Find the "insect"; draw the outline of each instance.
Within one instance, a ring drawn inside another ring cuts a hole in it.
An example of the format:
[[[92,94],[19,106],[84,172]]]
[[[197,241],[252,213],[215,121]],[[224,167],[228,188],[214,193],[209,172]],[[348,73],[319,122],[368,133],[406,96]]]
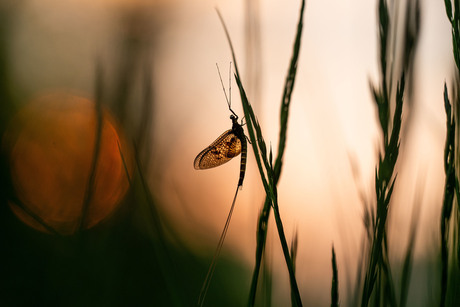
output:
[[[233,114],[229,116],[232,121],[232,128],[226,131],[221,135],[210,145],[199,153],[194,160],[194,168],[198,170],[213,168],[221,165],[229,161],[241,153],[240,170],[238,185],[238,187],[241,187],[243,183],[246,167],[247,153],[247,142],[243,127],[243,123],[239,124],[238,121],[238,117],[235,112],[231,108],[231,100],[228,99],[224,87],[224,92],[229,109]]]
[[[247,144],[242,125],[238,123],[238,116],[230,109],[233,114],[229,117],[232,121],[232,128],[226,131],[220,136],[210,145],[198,154],[194,161],[194,168],[198,170],[208,169],[219,166],[229,161],[241,153],[240,172],[238,186],[242,186],[245,174],[247,154]]]
[[[197,305],[202,306],[204,302],[217,261],[219,255],[223,245],[230,222],[238,193],[239,188],[241,188],[243,183],[246,168],[247,150],[247,142],[243,127],[243,122],[238,123],[238,117],[235,112],[231,109],[231,69],[229,76],[229,98],[227,96],[218,66],[217,66],[221,83],[229,109],[232,114],[230,118],[232,122],[232,128],[226,131],[221,135],[212,143],[198,154],[194,161],[194,168],[198,170],[208,169],[219,166],[229,161],[241,153],[240,171],[238,183],[231,207],[229,212],[213,258],[201,290]]]

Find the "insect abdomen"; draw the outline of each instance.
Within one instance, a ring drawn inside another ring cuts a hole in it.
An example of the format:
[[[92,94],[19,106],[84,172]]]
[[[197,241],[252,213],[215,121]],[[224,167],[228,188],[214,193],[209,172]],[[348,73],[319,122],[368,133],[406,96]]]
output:
[[[243,137],[241,139],[241,156],[240,169],[240,173],[238,185],[240,187],[242,186],[245,174],[246,165],[247,155],[247,142],[245,137],[243,133]]]

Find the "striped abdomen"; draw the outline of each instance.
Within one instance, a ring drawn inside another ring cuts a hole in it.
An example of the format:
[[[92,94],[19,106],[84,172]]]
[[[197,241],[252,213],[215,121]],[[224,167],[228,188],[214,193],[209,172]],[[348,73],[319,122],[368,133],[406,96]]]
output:
[[[241,143],[241,155],[240,170],[240,174],[239,178],[238,185],[240,188],[242,186],[245,174],[246,167],[247,153],[247,141],[245,136],[244,133],[240,139]]]

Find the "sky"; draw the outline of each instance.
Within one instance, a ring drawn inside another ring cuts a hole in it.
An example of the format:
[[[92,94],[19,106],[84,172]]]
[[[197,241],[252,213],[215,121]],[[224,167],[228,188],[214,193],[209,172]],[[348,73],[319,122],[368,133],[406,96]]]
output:
[[[152,63],[155,97],[152,130],[152,163],[149,181],[157,190],[165,219],[172,221],[183,242],[198,254],[212,255],[229,209],[239,174],[239,158],[215,169],[196,172],[192,164],[196,155],[223,132],[231,127],[230,115],[216,68],[218,63],[226,87],[231,54],[215,8],[220,10],[228,26],[244,81],[252,64],[246,59],[244,1],[79,1],[33,0],[18,2],[10,39],[11,67],[14,78],[25,90],[21,97],[26,101],[38,93],[55,88],[65,88],[91,99],[94,89],[94,65],[99,58],[105,66],[109,81],[113,77],[113,65],[122,54],[119,49],[126,34],[147,46],[136,64],[143,69]],[[289,121],[287,146],[279,188],[279,202],[288,242],[297,231],[299,243],[298,283],[304,294],[326,304],[329,296],[331,245],[335,245],[340,267],[353,273],[363,234],[361,192],[371,199],[373,192],[373,180],[379,143],[377,116],[369,85],[378,81],[378,69],[376,1],[357,0],[349,1],[310,1],[306,8],[301,50]],[[443,84],[452,80],[452,60],[450,31],[442,1],[426,1],[422,2],[422,26],[415,62],[413,119],[403,141],[390,229],[397,259],[406,243],[408,224],[416,196],[420,197],[421,213],[416,257],[423,257],[438,237],[436,223],[439,219],[443,182],[442,158],[445,134],[445,116],[443,108]],[[258,88],[247,89],[267,142],[276,148],[279,125],[279,105],[294,38],[300,1],[255,1],[260,19],[260,51],[256,56],[259,65]],[[254,259],[256,223],[264,196],[253,154],[250,148],[246,178],[239,195],[223,252],[252,267]],[[282,302],[289,295],[287,277],[278,237],[272,226],[268,241],[277,285],[273,302]],[[232,109],[242,118],[242,111],[234,79],[232,85]]]

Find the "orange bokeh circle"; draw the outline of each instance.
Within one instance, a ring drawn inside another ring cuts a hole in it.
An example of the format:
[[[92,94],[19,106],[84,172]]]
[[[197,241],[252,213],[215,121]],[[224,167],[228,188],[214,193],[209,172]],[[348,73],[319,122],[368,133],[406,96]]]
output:
[[[129,178],[132,172],[132,155],[116,123],[107,110],[101,110],[102,120],[99,148],[92,187],[89,183],[95,152],[97,128],[97,113],[93,102],[84,98],[63,93],[52,93],[33,100],[19,111],[13,118],[3,138],[3,146],[7,153],[12,183],[16,201],[10,201],[9,205],[16,216],[27,225],[44,232],[52,231],[65,235],[73,234],[80,230],[92,227],[108,217],[120,203],[129,188]],[[84,201],[89,194],[89,201]]]

